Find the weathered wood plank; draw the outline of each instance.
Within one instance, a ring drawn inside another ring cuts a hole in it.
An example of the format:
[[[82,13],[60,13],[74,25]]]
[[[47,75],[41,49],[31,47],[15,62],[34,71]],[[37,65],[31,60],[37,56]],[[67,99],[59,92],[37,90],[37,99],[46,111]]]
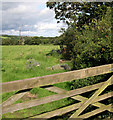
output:
[[[97,97],[95,100],[95,102],[100,101],[102,101],[104,97],[104,99],[106,99],[113,96],[113,92],[108,92],[110,93],[104,94],[102,95]]]
[[[39,105],[52,102],[58,100],[68,97],[70,97],[80,94],[93,90],[97,89],[102,86],[104,82],[96,84],[89,86],[88,86],[81,88],[65,92],[66,93],[63,93],[55,95],[48,96],[40,99],[31,100],[23,103],[20,103],[6,107],[3,107],[2,112],[2,114],[9,112],[12,112],[28,108]],[[111,84],[113,84],[113,79],[111,79]]]
[[[19,90],[27,89],[35,87],[44,86],[53,84],[61,82],[71,81],[76,79],[80,79],[84,78],[98,75],[103,74],[109,73],[111,69],[112,67],[113,69],[113,64],[107,64],[109,65],[105,65],[94,67],[78,70],[67,72],[61,73],[50,75],[45,76],[41,77],[30,78],[28,79],[14,81],[10,82],[2,83],[2,93],[7,92],[9,92]]]
[[[112,104],[108,105],[105,106],[92,111],[85,114],[81,115],[78,117],[76,118],[82,118],[83,119],[84,118],[88,118],[102,112],[106,111],[107,109],[111,109],[112,108]]]
[[[27,120],[31,119],[32,118],[40,118],[47,119],[52,117],[59,116],[74,110],[78,109],[82,103],[80,103],[82,102],[78,103],[65,107],[59,109],[49,112],[38,115],[31,117],[28,119]]]
[[[76,95],[78,96],[70,97],[76,100],[78,100],[82,102],[84,102],[88,100],[89,99],[80,95]],[[91,104],[94,106],[99,107],[105,107],[107,106],[103,104],[98,102],[96,102]],[[112,112],[111,109],[106,109],[110,112]],[[99,101],[99,98],[96,99]],[[112,95],[113,97],[113,93],[112,91]],[[102,96],[101,97],[102,99]]]
[[[66,92],[66,90],[59,88],[55,86],[51,86],[51,87],[44,88],[52,92],[58,93],[62,93]]]
[[[62,93],[66,92],[66,90],[59,88],[55,86],[50,86],[52,87],[44,88],[50,91],[58,93]],[[78,95],[70,98],[83,102],[84,102],[89,99],[80,95]],[[101,103],[98,102],[91,104],[97,107],[102,107],[107,106]],[[111,111],[110,110],[112,109],[109,109],[110,113]]]
[[[72,111],[77,109],[81,106],[83,102],[79,102],[81,103],[78,103],[65,107],[59,109],[49,112],[38,115],[31,117],[29,118],[45,118],[45,119],[57,116],[59,116]],[[96,100],[95,102],[94,100],[94,103],[99,101],[101,100],[99,99],[104,100],[104,96],[108,96],[107,97],[106,99],[112,97],[113,96],[113,92],[109,92],[109,93],[99,96]],[[77,94],[77,96],[78,96],[78,95]],[[76,98],[77,98],[77,97],[76,96]],[[108,107],[108,109],[109,109],[109,108]]]
[[[60,93],[66,92],[66,90],[59,88],[55,86],[53,86],[46,88],[46,89],[53,92]],[[84,102],[89,99],[80,95],[78,95],[70,98],[83,102]],[[97,102],[95,103],[94,103],[91,105],[98,107],[102,107],[107,106],[101,103]],[[108,98],[109,94],[111,96],[112,95],[113,97],[113,91],[111,94],[111,92],[107,94],[107,96]],[[110,112],[112,112],[111,109],[106,109]],[[101,99],[102,97],[103,96],[103,98],[104,98],[107,99],[105,98],[106,96],[105,94],[104,97],[102,94]],[[100,98],[99,96],[96,100],[95,98],[96,101],[98,99],[99,102]]]
[[[75,118],[79,117],[77,116],[81,114],[80,113],[84,112],[82,111],[85,110],[86,106],[87,108],[92,102],[93,104],[93,102],[98,96],[106,87],[110,85],[111,81],[113,78],[113,76],[111,76],[98,90],[85,102],[81,105],[81,107],[69,118]]]
[[[22,93],[16,94],[12,96],[2,103],[3,108],[5,106],[7,106],[13,104],[15,102],[25,95],[27,92]]]
[[[62,93],[66,92],[66,90],[59,88],[55,86],[51,86],[51,87],[46,88],[47,90],[58,93]],[[89,99],[80,95],[78,95],[70,98],[83,102],[84,102]],[[97,107],[101,107],[106,106],[104,104],[98,102],[91,104]],[[110,110],[112,109],[109,109],[110,113],[111,111]]]
[[[66,92],[66,90],[59,88],[55,86],[51,86],[47,88],[44,89],[50,90],[49,91],[58,93],[62,93]],[[95,99],[95,102],[103,100],[103,98],[106,99],[113,96],[113,92],[109,92],[109,93],[101,95],[102,96],[97,96],[99,97]],[[80,101],[82,101],[80,100],[84,101],[88,99],[89,98],[83,97],[80,95],[75,95],[77,96],[73,96],[70,98]],[[100,107],[102,106],[98,106],[96,107]],[[101,103],[100,102],[100,104],[101,104]]]

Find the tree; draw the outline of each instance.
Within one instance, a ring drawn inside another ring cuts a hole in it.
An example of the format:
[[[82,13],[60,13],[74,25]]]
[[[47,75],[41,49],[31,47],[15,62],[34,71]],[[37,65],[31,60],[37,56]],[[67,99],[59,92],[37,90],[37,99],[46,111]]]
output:
[[[40,37],[34,36],[32,39],[32,45],[39,45],[41,42],[39,38]]]
[[[71,23],[75,23],[73,24],[78,26],[79,27],[83,27],[81,26],[87,23],[89,23],[93,20],[92,19],[96,18],[94,19],[99,19],[105,14],[107,10],[107,6],[113,5],[111,3],[105,2],[106,3],[102,2],[84,2],[80,1],[82,2],[47,2],[47,7],[49,7],[49,8],[54,10],[55,14],[55,18],[59,21],[58,22],[62,21],[67,23],[69,25]]]
[[[81,13],[79,17],[75,17],[78,15],[76,14],[74,14],[72,10],[71,13],[72,14],[73,14],[73,22],[70,22],[69,26],[68,26],[67,30],[63,31],[63,34],[61,35],[59,40],[60,46],[65,46],[66,48],[66,52],[63,56],[67,59],[71,59],[73,62],[73,69],[78,69],[88,67],[105,64],[113,62],[113,45],[111,39],[111,31],[112,27],[111,22],[111,3],[72,3],[80,6],[77,7],[79,8],[71,8],[69,9],[81,11],[84,13]],[[58,4],[59,3],[52,4],[54,3],[49,3],[53,6],[48,6],[55,9],[60,9],[62,10],[60,14],[59,14],[58,15],[56,11],[56,16],[60,16],[57,19],[63,18],[62,17],[66,18],[65,15],[71,10],[68,10],[63,8],[64,4],[62,2],[60,7],[60,3]],[[89,12],[89,16],[92,18],[87,19],[86,20],[88,11],[89,9],[93,10],[91,14],[90,11]],[[70,15],[68,19],[70,19],[72,18]],[[75,19],[79,21],[76,22],[75,20],[74,22]],[[86,7],[86,6],[91,6],[87,8]],[[65,10],[69,11],[67,12],[65,12]],[[63,16],[61,14],[64,12]],[[67,5],[66,8],[69,6],[66,4]],[[60,8],[57,7],[59,6]]]
[[[95,66],[104,64],[108,64],[113,62],[113,44],[112,35],[111,28],[112,30],[111,19],[111,9],[112,8],[108,7],[105,16],[98,20],[94,19],[93,18],[92,22],[87,25],[88,24],[84,24],[83,27],[84,29],[81,31],[80,31],[73,27],[68,28],[66,32],[64,33],[64,37],[65,41],[64,44],[67,44],[67,49],[68,47],[71,52],[70,53],[71,58],[73,62],[73,69],[78,69],[82,68]],[[69,50],[68,52],[67,56],[69,54]]]

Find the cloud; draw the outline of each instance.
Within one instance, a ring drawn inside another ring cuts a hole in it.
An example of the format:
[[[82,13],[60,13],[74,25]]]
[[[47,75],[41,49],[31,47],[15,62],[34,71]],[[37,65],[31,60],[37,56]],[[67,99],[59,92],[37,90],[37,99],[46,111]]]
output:
[[[20,4],[22,3],[14,2],[2,2],[2,10],[6,10],[11,9],[16,7]]]
[[[43,8],[45,9],[41,10],[40,15],[46,15],[49,14],[47,15],[52,14],[53,15],[54,14],[53,11],[48,8]]]
[[[35,25],[34,27],[40,30],[48,30],[49,28],[49,30],[53,29],[57,29],[57,24],[53,23],[41,23],[43,24]]]
[[[32,3],[37,3],[35,2],[41,3],[45,3],[49,0],[42,0],[44,1],[40,0],[36,1],[38,0],[3,0],[4,3],[5,2],[24,2],[29,3],[27,2]],[[1,1],[2,1],[2,0],[1,0]]]
[[[20,5],[20,2],[17,6],[17,3],[15,8],[13,5],[14,5],[16,4],[11,5],[11,4],[10,2],[7,7],[7,5],[6,3],[7,9],[3,10],[2,13],[3,25],[3,29],[12,29],[12,25],[14,30],[14,28],[16,29],[20,26],[26,24],[35,24],[37,21],[39,16],[37,16],[37,15],[39,11],[40,10],[36,10],[36,5],[34,4],[30,5],[32,4],[25,3],[21,3]],[[10,5],[13,7],[9,7]],[[7,20],[6,18],[7,15]]]
[[[58,32],[60,28],[61,27],[63,26],[60,24],[58,25],[54,17],[54,11],[47,8],[45,3],[39,2],[34,3],[26,2],[20,3],[22,2],[10,2],[4,3],[3,1],[2,10],[2,24],[3,34],[14,34],[18,35],[19,27],[21,27],[22,33],[24,35],[31,35],[50,36],[56,36],[60,34]],[[52,30],[52,35],[51,33]]]

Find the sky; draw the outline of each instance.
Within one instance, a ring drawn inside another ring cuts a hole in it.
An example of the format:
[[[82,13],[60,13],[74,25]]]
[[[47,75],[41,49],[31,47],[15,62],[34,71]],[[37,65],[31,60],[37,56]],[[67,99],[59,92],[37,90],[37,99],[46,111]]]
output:
[[[46,7],[46,1],[44,0],[43,1],[33,2],[2,2],[2,10],[0,10],[0,14],[2,11],[2,34],[15,35],[19,35],[19,29],[21,29],[21,34],[24,36],[38,36],[53,37],[58,36],[62,33],[59,33],[60,28],[67,26],[63,23],[57,23],[57,21],[54,17],[55,15],[54,11]]]

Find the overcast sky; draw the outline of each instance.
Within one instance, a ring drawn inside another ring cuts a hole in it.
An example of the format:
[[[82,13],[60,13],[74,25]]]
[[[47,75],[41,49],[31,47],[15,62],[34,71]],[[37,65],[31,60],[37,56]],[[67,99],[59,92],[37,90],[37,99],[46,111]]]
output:
[[[59,32],[60,28],[66,26],[62,23],[57,23],[56,19],[53,17],[55,16],[54,11],[46,7],[46,1],[42,0],[43,2],[24,2],[3,2],[2,5],[2,34],[19,35],[19,29],[23,30],[22,31],[22,35],[37,36],[59,36],[60,34]]]

